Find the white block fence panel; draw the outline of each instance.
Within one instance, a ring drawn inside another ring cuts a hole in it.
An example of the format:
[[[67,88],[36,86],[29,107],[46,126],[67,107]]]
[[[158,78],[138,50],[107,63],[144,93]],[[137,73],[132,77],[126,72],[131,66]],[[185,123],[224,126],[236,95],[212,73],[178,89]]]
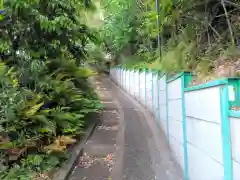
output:
[[[240,179],[240,146],[240,117],[238,118],[234,117],[230,117],[231,130],[231,134],[232,152],[233,170],[233,174],[234,180],[236,180]]]
[[[168,135],[170,147],[170,149],[174,152],[173,155],[177,161],[181,166],[182,169],[184,169],[184,165],[183,140],[183,129],[182,124],[183,126],[182,119],[183,115],[182,114],[182,78],[180,77],[176,79],[167,83],[167,97],[168,117],[168,122],[167,120],[168,126],[168,131],[169,135]]]
[[[153,85],[152,98],[153,102],[152,103],[152,108],[153,114],[158,121],[160,119],[158,119],[159,117],[158,116],[159,96],[158,90],[159,86],[158,77],[158,73],[153,73],[153,78],[152,76],[153,80],[152,85]]]
[[[163,130],[166,137],[168,136],[167,133],[167,99],[166,94],[167,96],[166,90],[167,92],[166,85],[166,75],[165,75],[161,77],[158,81],[160,87],[159,88],[159,109],[158,109],[160,113],[160,121],[161,127]]]
[[[230,111],[230,104],[236,99],[234,92],[229,90],[229,86],[234,80],[231,79],[219,80],[196,86],[187,88],[187,76],[183,73],[177,76],[172,79],[168,79],[166,75],[161,75],[158,73],[149,71],[129,70],[121,68],[112,68],[110,72],[111,79],[152,113],[156,121],[158,126],[162,129],[164,133],[173,157],[183,170],[184,174],[184,180],[240,180],[240,111],[236,112]],[[236,96],[240,96],[239,92]],[[240,105],[240,98],[238,100]]]
[[[146,76],[146,98],[147,102],[146,106],[148,110],[151,110],[152,106],[152,73],[150,72],[148,72]]]
[[[142,103],[145,107],[146,103],[146,93],[147,95],[146,90],[146,78],[147,72],[144,72],[144,71],[140,73],[140,103]]]

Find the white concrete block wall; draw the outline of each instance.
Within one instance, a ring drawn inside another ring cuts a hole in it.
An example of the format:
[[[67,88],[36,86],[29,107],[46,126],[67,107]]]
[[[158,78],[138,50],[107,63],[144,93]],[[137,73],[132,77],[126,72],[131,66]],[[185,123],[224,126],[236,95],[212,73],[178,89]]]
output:
[[[126,69],[124,72],[123,70],[124,74],[124,82],[123,80],[124,84],[124,89],[127,90],[127,84],[128,74]]]
[[[153,78],[153,96],[152,94],[153,98],[153,113],[156,119],[158,119],[158,97],[159,99],[158,94],[159,96],[158,89],[158,85],[159,87],[158,80],[158,74],[156,73],[154,73]]]
[[[135,91],[134,93],[136,84],[135,79],[135,72],[133,69],[131,72],[131,87],[130,91],[132,96],[134,96],[134,95]]]
[[[231,137],[232,153],[233,171],[233,180],[239,180],[240,178],[240,118],[238,118],[230,117],[231,133]]]
[[[121,82],[122,86],[121,86],[124,90],[125,88],[125,81],[124,83],[125,79],[125,70],[122,70],[122,75]]]
[[[139,88],[139,83],[140,83],[139,79],[140,79],[139,75],[139,71],[136,71],[135,74],[135,95],[134,95],[136,99],[139,99],[139,91],[140,93]]]
[[[126,90],[129,94],[130,84],[130,70],[126,70]]]
[[[135,78],[136,76],[136,72],[134,71],[132,71],[132,90],[131,88],[132,94],[131,94],[134,98],[135,94],[135,88],[137,85],[137,83],[135,79],[137,78]]]
[[[117,68],[116,71],[115,75],[114,75],[117,83],[119,86],[120,82],[121,74],[121,70]]]
[[[190,180],[224,180],[223,169],[223,155],[222,148],[221,125],[220,96],[220,86],[213,87],[197,90],[185,92],[185,102],[186,124],[187,137],[188,159],[188,168],[189,176]],[[212,169],[212,171],[208,170]]]
[[[168,83],[167,82],[168,104],[168,118],[169,138],[169,142],[171,150],[174,152],[173,155],[182,168],[183,170],[184,168],[184,161],[183,144],[183,140],[182,111],[182,82],[181,84],[182,78],[178,78],[174,80]]]
[[[167,127],[166,129],[167,125],[166,120],[167,114],[167,110],[166,93],[166,77],[165,75],[161,77],[158,81],[160,87],[159,88],[159,106],[158,111],[160,111],[160,121],[159,119],[161,126],[161,127],[163,130],[166,137],[167,137]]]
[[[166,83],[166,74],[160,78],[156,75],[152,76],[152,73],[148,72],[146,76],[144,71],[130,71],[130,75],[126,70],[114,69],[111,72],[112,79],[115,81],[137,99],[141,104],[145,105],[145,94],[147,95],[147,108],[152,112],[152,101],[153,99],[154,110],[153,114],[154,114],[165,134],[166,138],[169,138],[169,145],[173,156],[183,169],[184,171],[184,152],[183,117],[184,117],[182,113],[185,112],[186,126],[186,138],[188,172],[189,180],[226,180],[224,176],[222,136],[221,119],[220,94],[220,89],[221,85],[187,91],[184,92],[184,99],[185,111],[182,110],[182,87],[181,78]],[[240,180],[240,175],[239,171],[240,167],[240,118],[230,117],[232,157],[233,175],[233,180]],[[127,82],[122,81],[127,79]],[[168,125],[168,132],[167,129],[167,123]]]
[[[114,74],[117,84],[120,85],[121,73],[121,69],[117,68],[116,71],[115,76]]]
[[[134,76],[134,71],[132,70],[130,70],[130,79],[129,83],[130,81],[130,86],[129,91],[130,95],[133,95],[134,85],[135,87]]]
[[[131,86],[132,88],[131,80],[132,82],[131,70],[128,71],[129,77],[128,81],[127,79],[128,85],[128,92],[131,96]]]
[[[144,71],[140,73],[140,84],[139,88],[140,94],[140,99],[139,100],[141,104],[144,104],[145,102],[145,72]]]
[[[146,89],[147,93],[146,94],[147,98],[145,99],[147,99],[147,103],[146,105],[147,109],[151,111],[152,107],[152,73],[150,72],[148,72],[146,76]]]

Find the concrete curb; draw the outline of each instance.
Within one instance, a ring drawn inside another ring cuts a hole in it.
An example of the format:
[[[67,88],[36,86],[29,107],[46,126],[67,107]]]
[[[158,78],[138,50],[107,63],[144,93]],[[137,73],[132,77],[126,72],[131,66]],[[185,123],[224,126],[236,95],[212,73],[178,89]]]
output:
[[[82,140],[74,147],[70,153],[71,153],[71,157],[64,163],[62,167],[59,168],[55,174],[54,174],[52,179],[55,180],[68,180],[66,179],[70,176],[73,169],[76,164],[79,157],[83,155],[84,146],[85,144],[92,134],[94,130],[97,125],[97,123],[93,123],[87,130]]]

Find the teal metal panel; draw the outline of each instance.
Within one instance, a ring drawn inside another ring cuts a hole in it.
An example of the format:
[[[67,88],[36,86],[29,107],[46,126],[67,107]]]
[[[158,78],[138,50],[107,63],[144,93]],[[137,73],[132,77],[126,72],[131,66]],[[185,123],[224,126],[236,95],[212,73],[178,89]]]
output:
[[[236,118],[240,118],[240,111],[229,110],[229,116]]]
[[[231,141],[230,123],[229,116],[229,98],[228,87],[227,85],[223,85],[219,87],[220,91],[220,95],[221,119],[221,123],[222,141],[223,154],[224,172],[224,180],[233,180],[232,161]]]
[[[190,91],[198,90],[203,89],[204,89],[217,86],[226,84],[228,83],[228,79],[223,79],[221,80],[211,81],[207,83],[198,85],[196,86],[194,86],[187,88],[184,89],[185,92]]]
[[[180,73],[179,73],[169,78],[167,78],[167,83],[169,83],[181,77],[184,73],[184,72]]]
[[[182,121],[183,137],[183,144],[184,160],[184,180],[189,180],[188,169],[188,160],[187,143],[187,135],[186,122],[185,105],[184,86],[185,88],[185,78],[184,74],[182,74],[181,79],[181,86],[182,102]]]

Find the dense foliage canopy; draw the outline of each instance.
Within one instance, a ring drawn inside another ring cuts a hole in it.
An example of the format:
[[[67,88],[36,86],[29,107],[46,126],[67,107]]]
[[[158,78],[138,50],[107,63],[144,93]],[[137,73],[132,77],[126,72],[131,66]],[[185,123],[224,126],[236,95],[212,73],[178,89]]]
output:
[[[63,152],[67,147],[67,145],[75,142],[74,137],[82,133],[82,129],[87,125],[86,119],[91,112],[95,112],[100,108],[100,104],[95,94],[88,84],[87,77],[94,74],[83,66],[86,61],[87,53],[85,46],[91,41],[94,41],[95,37],[92,32],[80,18],[81,14],[84,10],[92,5],[90,1],[80,0],[4,0],[4,13],[3,18],[0,22],[0,91],[0,147],[4,162],[1,166],[3,172],[1,172],[0,179],[12,180],[20,178],[25,179],[32,179],[36,171],[43,171],[47,169],[52,162],[56,166],[59,162],[54,155],[50,161],[45,160],[48,156],[42,152],[52,153]],[[19,163],[11,169],[5,170],[12,162],[29,153],[34,153],[39,151],[43,154],[33,155],[29,155]],[[35,168],[28,166],[33,164]]]
[[[152,67],[160,69],[167,72],[190,71],[205,77],[210,76],[230,76],[239,74],[239,39],[240,27],[239,29],[240,3],[236,0],[207,0],[203,1],[199,0],[158,0],[159,4],[159,15],[157,15],[156,4],[155,0],[144,1],[138,0],[128,0],[114,1],[104,0],[105,8],[107,19],[103,29],[105,34],[105,39],[108,40],[106,44],[110,44],[114,47],[118,47],[118,50],[123,48],[132,43],[131,38],[133,36],[138,49],[132,53],[136,56],[129,58],[122,58],[126,61],[121,62],[128,67]],[[156,40],[159,33],[161,40],[161,47],[156,46],[157,42]],[[158,48],[161,48],[162,52],[161,56],[158,55]],[[159,18],[159,27],[157,24],[157,18]],[[112,52],[115,53],[117,49],[113,49]]]
[[[75,137],[80,134],[87,123],[86,118],[101,107],[95,94],[89,85],[87,78],[94,73],[85,67],[86,62],[103,63],[109,57],[113,59],[113,64],[121,64],[127,67],[136,68],[148,67],[168,72],[190,71],[197,74],[199,79],[207,80],[217,77],[239,75],[240,69],[239,53],[240,15],[240,4],[238,0],[159,0],[159,16],[157,13],[155,0],[142,1],[138,0],[101,0],[101,10],[98,9],[98,14],[105,13],[100,22],[93,12],[92,18],[86,18],[86,9],[94,9],[92,2],[88,0],[4,0],[0,7],[0,111],[0,152],[2,156],[2,161],[0,178],[4,180],[14,180],[21,176],[22,179],[31,179],[39,173],[59,164],[59,159],[56,153],[62,152],[71,144],[75,142]],[[158,47],[157,35],[161,40]],[[91,21],[96,24],[90,28]],[[158,53],[161,48],[161,54]]]

